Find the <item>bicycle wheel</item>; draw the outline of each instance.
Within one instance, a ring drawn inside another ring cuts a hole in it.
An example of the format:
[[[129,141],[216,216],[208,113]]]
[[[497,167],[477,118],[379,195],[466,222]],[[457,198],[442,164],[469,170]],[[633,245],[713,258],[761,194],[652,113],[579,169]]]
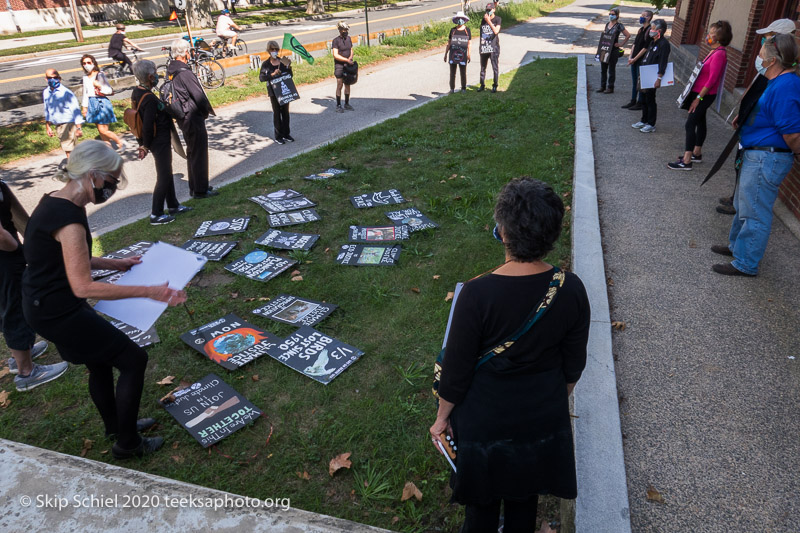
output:
[[[109,79],[115,79],[123,77],[122,69],[115,65],[107,65],[101,69],[104,75]]]
[[[211,60],[196,64],[196,74],[202,86],[207,89],[214,89],[223,85],[225,80],[225,72],[221,64],[215,60]]]
[[[235,51],[235,55],[246,55],[247,53],[247,46],[246,42],[241,39],[238,39],[236,44]]]

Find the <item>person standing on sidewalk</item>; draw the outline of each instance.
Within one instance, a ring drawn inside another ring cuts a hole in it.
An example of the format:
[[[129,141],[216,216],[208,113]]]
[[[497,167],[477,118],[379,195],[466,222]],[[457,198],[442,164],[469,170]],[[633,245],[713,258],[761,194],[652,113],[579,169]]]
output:
[[[185,39],[176,39],[171,44],[171,51],[175,59],[169,65],[167,71],[168,77],[172,80],[175,97],[180,103],[185,114],[183,120],[178,120],[178,124],[182,131],[187,145],[187,164],[189,191],[192,198],[201,199],[215,196],[219,193],[209,186],[208,135],[205,122],[209,115],[215,113],[198,79],[187,64],[190,56],[190,45]]]
[[[614,91],[616,72],[616,65],[619,58],[619,49],[625,46],[630,38],[630,34],[626,28],[619,22],[619,8],[613,8],[609,10],[608,21],[600,38],[595,59],[601,63],[601,84],[598,93],[613,93]],[[620,34],[624,34],[625,38],[621,45],[617,43]]]
[[[630,57],[627,62],[631,69],[632,85],[632,94],[631,101],[627,104],[620,106],[624,109],[639,110],[642,108],[642,96],[638,89],[639,69],[640,63],[652,40],[649,34],[651,21],[653,16],[653,12],[649,10],[644,10],[639,19],[641,26],[636,35]]]
[[[652,22],[649,34],[653,40],[643,58],[641,66],[652,65],[658,65],[656,81],[653,88],[642,89],[642,117],[640,121],[631,126],[645,133],[654,132],[657,117],[656,91],[661,85],[661,81],[666,70],[671,48],[668,40],[664,37],[667,27],[666,22],[662,19],[657,19]]]
[[[163,105],[153,91],[159,82],[155,64],[148,60],[140,60],[133,65],[134,74],[139,82],[138,86],[132,90],[131,103],[137,103],[135,107],[142,121],[142,138],[136,140],[139,144],[138,155],[139,160],[144,159],[151,152],[155,161],[156,177],[156,184],[154,189],[151,213],[149,219],[151,225],[161,225],[175,221],[175,215],[189,211],[191,207],[181,205],[176,196],[172,164],[172,138],[174,126],[172,119],[163,108]],[[169,214],[164,213],[165,200]]]
[[[353,107],[349,104],[351,84],[344,84],[344,69],[345,65],[353,65],[354,49],[352,41],[349,35],[349,25],[342,21],[336,25],[340,35],[332,40],[331,48],[334,59],[335,68],[334,73],[337,82],[336,93],[336,112],[341,113],[345,110],[353,110]],[[345,95],[345,103],[343,109],[341,103],[341,97],[343,84]]]
[[[109,129],[109,124],[117,122],[112,105],[108,97],[114,93],[106,77],[100,70],[95,57],[89,54],[84,54],[81,59],[81,64],[84,71],[82,82],[82,113],[88,123],[92,123],[96,125],[101,140],[109,144],[114,143],[118,151],[122,151],[122,143],[119,137]]]
[[[729,21],[720,20],[710,25],[706,40],[712,49],[703,61],[700,72],[683,104],[682,108],[688,109],[688,115],[685,126],[686,133],[685,152],[676,162],[668,162],[667,167],[672,170],[687,171],[692,171],[692,164],[702,162],[702,147],[707,134],[706,113],[715,100],[727,66],[727,52],[726,47],[732,39],[732,30]]]
[[[259,81],[266,82],[268,97],[269,95],[273,113],[274,135],[274,139],[277,144],[283,144],[287,141],[294,142],[294,138],[290,134],[290,127],[289,104],[280,105],[276,94],[270,82],[274,79],[278,78],[287,74],[292,76],[291,60],[288,58],[278,58],[280,47],[276,41],[269,41],[267,45],[267,51],[271,57],[262,63],[259,76]]]
[[[49,86],[43,92],[44,112],[46,131],[49,137],[58,136],[62,148],[68,158],[76,143],[76,138],[82,136],[82,127],[83,119],[80,105],[74,93],[62,84],[60,75],[56,69],[47,69],[45,75]],[[54,125],[56,129],[54,133],[52,128]]]
[[[35,342],[36,334],[25,319],[22,307],[22,279],[26,264],[16,225],[23,225],[27,223],[27,215],[6,183],[0,180],[0,323],[6,344],[11,352],[12,357],[7,362],[10,374],[16,374],[14,382],[18,391],[27,391],[58,378],[68,370],[68,363],[64,362],[48,365],[39,365],[32,361],[44,354],[49,345],[45,341]]]
[[[792,35],[777,35],[766,40],[756,60],[756,66],[759,70],[765,67],[764,75],[770,82],[758,102],[756,108],[741,129],[742,159],[739,185],[734,198],[735,215],[731,227],[728,246],[714,245],[710,249],[717,254],[734,257],[730,263],[712,265],[713,271],[725,275],[756,276],[770,236],[774,204],[777,198],[779,186],[791,169],[796,158],[800,156],[800,78],[797,74],[798,45]]]
[[[471,61],[471,34],[470,30],[466,25],[469,19],[463,12],[459,12],[451,19],[455,25],[450,31],[443,60],[447,63],[449,54],[450,74],[449,82],[450,90],[450,94],[454,93],[456,69],[460,69],[461,93],[466,92],[466,64]]]
[[[486,11],[481,22],[480,31],[480,41],[479,45],[480,55],[480,84],[478,91],[485,91],[485,76],[487,68],[487,63],[491,61],[493,72],[493,82],[492,91],[494,94],[497,90],[499,75],[499,55],[500,51],[499,34],[501,27],[501,18],[495,14],[495,2],[489,2],[486,6]]]

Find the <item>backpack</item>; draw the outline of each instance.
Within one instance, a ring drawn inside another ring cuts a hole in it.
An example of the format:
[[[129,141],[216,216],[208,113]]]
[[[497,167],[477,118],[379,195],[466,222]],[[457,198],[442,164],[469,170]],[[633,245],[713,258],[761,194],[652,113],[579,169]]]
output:
[[[139,101],[134,104],[133,100],[130,107],[124,110],[123,115],[123,120],[138,141],[143,138],[143,122],[140,114],[138,110],[143,99],[149,94],[155,97],[155,96],[152,92],[147,91],[140,97]],[[155,133],[155,123],[154,125],[154,135]]]
[[[164,106],[165,110],[170,117],[177,120],[183,120],[186,116],[179,98],[176,96],[174,84],[175,78],[179,73],[184,71],[178,71],[171,79],[167,79],[162,85],[160,89],[160,99]]]
[[[354,60],[352,65],[348,64],[344,64],[342,72],[343,76],[343,81],[345,85],[352,85],[357,83],[358,79],[358,63]]]

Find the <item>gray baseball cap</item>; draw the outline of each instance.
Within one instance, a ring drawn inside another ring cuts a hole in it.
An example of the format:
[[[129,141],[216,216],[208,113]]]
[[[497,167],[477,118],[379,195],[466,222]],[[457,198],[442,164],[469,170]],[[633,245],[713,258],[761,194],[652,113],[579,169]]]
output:
[[[794,32],[796,28],[795,22],[790,19],[780,19],[773,21],[770,25],[765,28],[760,29],[755,31],[758,34],[774,33],[779,34],[788,34]]]

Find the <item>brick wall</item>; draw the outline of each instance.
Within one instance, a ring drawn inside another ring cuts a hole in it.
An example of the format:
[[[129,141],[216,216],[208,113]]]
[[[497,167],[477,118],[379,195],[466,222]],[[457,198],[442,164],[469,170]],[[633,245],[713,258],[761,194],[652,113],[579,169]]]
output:
[[[677,46],[684,43],[684,40],[688,31],[688,26],[686,23],[686,19],[680,17],[681,8],[682,4],[689,3],[688,11],[689,15],[691,13],[693,0],[678,0],[675,9],[675,14],[672,25],[670,37],[670,44]]]
[[[793,213],[800,220],[800,165],[796,160],[792,169],[782,184],[779,190],[779,197],[783,202]],[[800,19],[800,7],[798,7],[798,11],[793,18],[796,20]]]

